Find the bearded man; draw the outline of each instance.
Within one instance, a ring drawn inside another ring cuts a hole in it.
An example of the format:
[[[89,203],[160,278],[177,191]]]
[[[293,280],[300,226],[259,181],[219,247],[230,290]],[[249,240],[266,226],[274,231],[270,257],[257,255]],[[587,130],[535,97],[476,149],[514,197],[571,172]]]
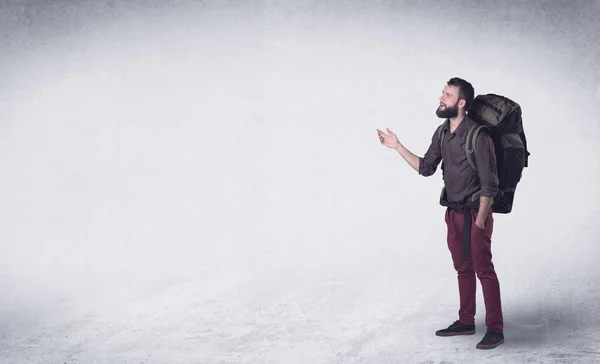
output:
[[[488,331],[475,347],[479,349],[492,349],[504,343],[503,320],[499,282],[492,262],[491,241],[493,226],[492,206],[494,197],[498,192],[498,179],[494,144],[489,134],[485,132],[478,133],[473,150],[466,151],[467,134],[476,123],[466,114],[474,98],[474,87],[463,79],[455,77],[449,80],[443,89],[436,115],[446,121],[434,132],[429,148],[423,157],[418,157],[402,145],[395,134],[388,128],[386,134],[377,128],[380,143],[397,151],[410,166],[422,176],[432,176],[441,161],[444,185],[440,202],[446,208],[445,219],[447,230],[447,243],[457,275],[460,301],[457,320],[446,328],[436,331],[437,336],[475,335],[476,288],[476,276],[481,283],[486,312],[485,323]],[[466,152],[474,154],[477,170],[470,167]]]

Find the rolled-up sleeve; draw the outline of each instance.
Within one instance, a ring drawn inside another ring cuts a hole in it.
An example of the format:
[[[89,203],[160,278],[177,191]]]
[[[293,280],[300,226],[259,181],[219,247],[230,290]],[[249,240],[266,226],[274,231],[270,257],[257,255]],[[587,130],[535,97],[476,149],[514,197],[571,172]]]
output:
[[[477,169],[481,185],[481,189],[480,196],[496,196],[499,190],[499,181],[497,171],[497,167],[495,151],[493,140],[491,138],[487,133],[483,132],[478,135],[478,138],[474,152]]]
[[[440,141],[437,135],[437,129],[432,137],[430,146],[424,156],[419,158],[419,174],[423,176],[430,176],[434,174],[438,166],[442,159]]]

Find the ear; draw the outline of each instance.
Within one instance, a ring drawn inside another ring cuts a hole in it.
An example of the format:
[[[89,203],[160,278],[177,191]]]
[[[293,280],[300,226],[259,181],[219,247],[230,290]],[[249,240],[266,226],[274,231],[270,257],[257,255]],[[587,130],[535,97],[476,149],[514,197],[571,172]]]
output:
[[[461,108],[463,108],[464,109],[466,105],[466,101],[463,99],[459,99],[458,103],[458,107]]]

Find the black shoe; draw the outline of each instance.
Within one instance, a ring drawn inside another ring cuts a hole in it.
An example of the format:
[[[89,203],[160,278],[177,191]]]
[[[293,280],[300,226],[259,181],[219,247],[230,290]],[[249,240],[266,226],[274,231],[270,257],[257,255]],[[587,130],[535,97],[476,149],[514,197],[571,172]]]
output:
[[[504,343],[504,336],[503,334],[492,331],[487,331],[487,332],[481,341],[477,344],[476,348],[479,349],[493,349],[500,345]]]
[[[467,335],[471,335],[475,334],[475,325],[463,325],[458,320],[448,327],[448,328],[436,331],[436,336],[442,336],[447,337],[445,336]]]

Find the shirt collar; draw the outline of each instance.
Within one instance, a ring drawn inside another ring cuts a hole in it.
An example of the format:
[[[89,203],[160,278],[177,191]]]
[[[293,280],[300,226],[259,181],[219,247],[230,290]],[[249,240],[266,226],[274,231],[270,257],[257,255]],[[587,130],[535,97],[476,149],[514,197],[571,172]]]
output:
[[[472,122],[468,115],[466,113],[464,117],[464,118],[456,129],[454,133],[458,136],[462,137],[466,136],[467,133],[470,127]],[[445,128],[448,133],[450,133],[450,124],[449,119],[446,119],[446,121]]]

